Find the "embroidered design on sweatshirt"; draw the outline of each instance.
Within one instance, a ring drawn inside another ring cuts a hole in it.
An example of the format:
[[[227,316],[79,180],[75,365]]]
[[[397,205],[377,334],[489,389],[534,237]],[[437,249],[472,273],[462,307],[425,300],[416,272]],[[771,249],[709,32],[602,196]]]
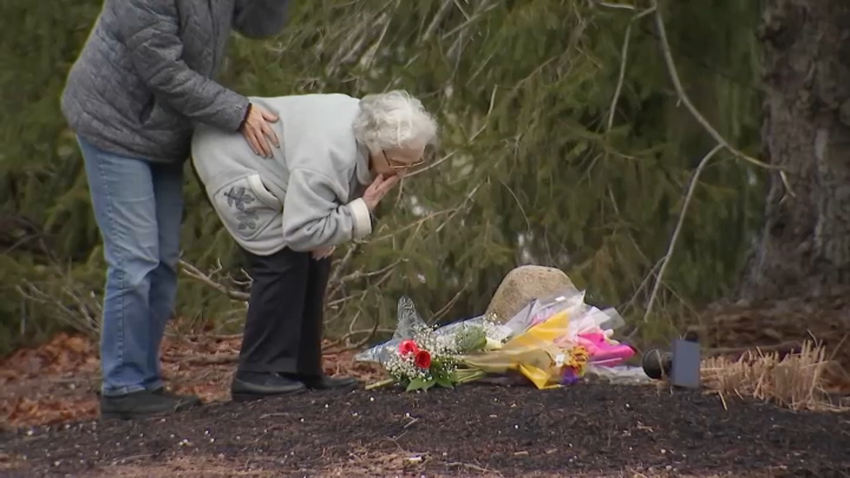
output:
[[[257,228],[258,214],[254,211],[246,210],[246,206],[251,204],[256,201],[256,198],[246,191],[243,185],[238,187],[231,187],[224,195],[227,199],[227,206],[236,210],[235,217],[238,222],[237,228],[241,231],[248,229],[253,230]]]

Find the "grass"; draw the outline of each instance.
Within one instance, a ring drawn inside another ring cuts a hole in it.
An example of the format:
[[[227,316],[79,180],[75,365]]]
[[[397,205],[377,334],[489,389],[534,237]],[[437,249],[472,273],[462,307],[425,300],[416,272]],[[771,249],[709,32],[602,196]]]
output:
[[[704,360],[701,369],[702,379],[706,387],[720,393],[721,397],[734,395],[772,403],[795,410],[828,411],[845,411],[849,409],[832,403],[828,391],[828,371],[836,365],[828,360],[826,350],[822,345],[806,340],[798,352],[782,355],[777,352],[765,353],[757,349],[743,353],[737,360],[724,357],[717,357]]]

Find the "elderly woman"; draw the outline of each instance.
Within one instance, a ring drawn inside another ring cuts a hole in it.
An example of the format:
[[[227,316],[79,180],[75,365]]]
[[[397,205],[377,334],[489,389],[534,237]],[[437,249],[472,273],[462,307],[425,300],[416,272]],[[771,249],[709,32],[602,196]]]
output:
[[[232,383],[232,398],[237,401],[286,394],[308,389],[325,389],[355,385],[352,379],[323,376],[321,349],[324,302],[333,248],[348,241],[365,238],[373,231],[373,210],[408,169],[422,163],[424,149],[435,141],[437,125],[419,101],[401,90],[357,99],[338,93],[251,99],[281,118],[274,126],[282,145],[271,160],[257,157],[235,134],[216,127],[199,127],[192,143],[192,162],[222,223],[247,257],[248,271],[253,279],[238,369]]]
[[[107,0],[82,51],[70,72],[61,103],[63,112],[78,139],[84,159],[95,216],[103,241],[107,272],[101,334],[101,416],[126,418],[184,409],[199,403],[197,397],[176,395],[164,390],[159,357],[160,344],[175,301],[182,207],[183,166],[189,152],[194,126],[205,123],[239,135],[252,152],[270,157],[278,141],[270,124],[277,116],[212,80],[222,65],[231,29],[251,38],[269,37],[284,28],[287,0]]]

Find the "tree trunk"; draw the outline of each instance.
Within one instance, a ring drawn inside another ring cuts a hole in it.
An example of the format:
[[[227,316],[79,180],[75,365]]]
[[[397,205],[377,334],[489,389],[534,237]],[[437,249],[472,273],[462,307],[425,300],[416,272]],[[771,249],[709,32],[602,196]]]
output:
[[[765,0],[760,36],[763,45],[766,89],[762,141],[767,161],[786,170],[790,190],[786,188],[779,173],[771,173],[769,194],[767,198],[765,224],[739,287],[739,298],[754,302],[792,296],[829,296],[850,283],[850,126],[850,0]]]

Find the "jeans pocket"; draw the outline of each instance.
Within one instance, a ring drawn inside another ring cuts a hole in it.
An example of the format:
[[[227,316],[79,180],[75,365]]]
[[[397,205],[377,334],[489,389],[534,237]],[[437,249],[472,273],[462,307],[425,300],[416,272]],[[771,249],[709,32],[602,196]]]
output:
[[[219,188],[212,198],[213,205],[225,226],[231,234],[240,239],[249,241],[255,238],[268,228],[272,223],[282,212],[282,204],[263,184],[258,173],[250,176],[240,178],[225,184]]]

